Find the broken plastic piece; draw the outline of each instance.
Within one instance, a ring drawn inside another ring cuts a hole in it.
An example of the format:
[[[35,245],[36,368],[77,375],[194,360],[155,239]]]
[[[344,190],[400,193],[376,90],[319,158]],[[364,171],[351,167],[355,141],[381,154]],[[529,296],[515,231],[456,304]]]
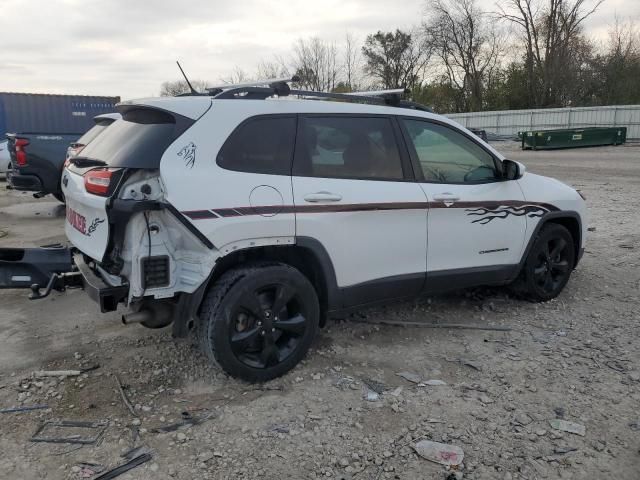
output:
[[[47,405],[27,405],[29,406],[13,407],[12,407],[0,410],[0,414],[7,413],[14,413],[30,411],[49,408],[49,406]]]
[[[396,375],[401,377],[408,381],[412,382],[417,384],[422,382],[422,378],[418,375],[414,373],[410,372],[400,372],[396,373]]]
[[[433,462],[448,466],[456,466],[462,464],[464,457],[464,453],[461,447],[427,440],[422,440],[414,446],[415,451],[422,457]]]
[[[432,379],[430,380],[422,381],[421,384],[429,386],[443,386],[447,385],[447,383],[441,380],[436,379]]]
[[[117,467],[95,478],[94,480],[110,480],[119,476],[140,465],[147,462],[152,459],[152,455],[148,453],[145,453],[134,458],[128,462]]]
[[[82,371],[78,370],[60,370],[58,371],[38,371],[34,372],[34,377],[66,377],[77,376],[81,375]]]
[[[379,400],[380,396],[380,394],[373,390],[369,388],[365,385],[364,387],[363,385],[363,398],[368,401],[370,402],[374,402]]]
[[[570,433],[576,434],[584,437],[586,433],[586,429],[583,425],[568,421],[559,419],[554,419],[549,421],[551,427],[557,430],[564,431]]]

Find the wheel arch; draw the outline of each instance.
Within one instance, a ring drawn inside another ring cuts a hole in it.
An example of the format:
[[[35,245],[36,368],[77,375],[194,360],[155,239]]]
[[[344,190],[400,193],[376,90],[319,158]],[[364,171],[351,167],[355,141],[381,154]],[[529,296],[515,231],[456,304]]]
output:
[[[545,225],[552,223],[564,226],[570,233],[573,239],[575,257],[574,269],[577,265],[580,258],[580,250],[582,242],[582,221],[578,212],[572,211],[556,211],[545,214],[540,220],[536,226],[529,239],[527,245],[520,262],[520,270],[523,266],[526,260],[538,234]]]
[[[297,269],[308,278],[316,290],[320,304],[321,314],[321,327],[326,323],[326,315],[328,311],[336,310],[341,306],[340,295],[332,262],[325,248],[318,240],[308,237],[297,237],[296,244],[292,245],[256,247],[238,250],[222,257],[218,260],[210,276],[201,288],[203,293],[196,303],[195,308],[196,314],[200,310],[204,294],[224,273],[230,269],[248,262],[263,261],[273,261],[287,264]]]

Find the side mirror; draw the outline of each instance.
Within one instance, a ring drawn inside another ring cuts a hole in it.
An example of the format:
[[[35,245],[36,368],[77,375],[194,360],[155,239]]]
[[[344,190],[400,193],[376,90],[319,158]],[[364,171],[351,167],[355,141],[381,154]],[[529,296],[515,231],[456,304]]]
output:
[[[526,170],[525,166],[522,164],[512,160],[506,159],[502,161],[502,168],[503,178],[506,180],[516,180],[522,178]]]

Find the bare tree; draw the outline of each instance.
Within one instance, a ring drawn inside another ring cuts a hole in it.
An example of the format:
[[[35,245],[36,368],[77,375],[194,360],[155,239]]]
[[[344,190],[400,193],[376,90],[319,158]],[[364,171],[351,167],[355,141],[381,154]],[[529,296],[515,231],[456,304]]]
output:
[[[271,61],[263,61],[258,65],[256,77],[261,79],[282,78],[291,76],[287,62],[283,57],[278,56],[274,56]]]
[[[613,56],[626,60],[636,58],[640,55],[640,31],[636,25],[632,21],[624,22],[616,15],[614,20],[614,24],[610,26],[608,33],[608,53]]]
[[[176,96],[181,94],[190,93],[190,90],[185,80],[179,80],[177,81],[167,81],[162,83],[160,92],[160,96]],[[208,82],[201,80],[190,80],[191,83],[195,90],[199,92],[205,92]]]
[[[358,90],[360,83],[362,66],[361,57],[361,51],[357,41],[353,34],[347,33],[345,38],[344,51],[344,57],[343,61],[344,67],[344,77],[345,89],[348,91],[354,91]]]
[[[524,42],[526,51],[525,61],[527,72],[529,99],[530,104],[537,106],[557,106],[562,95],[564,75],[567,71],[567,62],[572,61],[572,50],[576,43],[581,44],[582,23],[597,10],[604,0],[505,0],[498,4],[499,17],[511,23],[520,31],[520,35]]]
[[[233,70],[229,76],[221,78],[220,81],[225,84],[234,84],[245,83],[251,80],[244,70],[240,66],[235,66]]]
[[[501,37],[487,15],[477,7],[475,0],[429,0],[429,10],[432,14],[425,25],[426,33],[435,53],[444,67],[449,81],[461,93],[466,111],[477,111],[483,108],[483,94],[486,83],[497,66],[503,45]]]
[[[293,58],[292,61],[295,74],[300,77],[299,87],[310,89],[317,91],[332,91],[336,86],[340,74],[341,66],[338,62],[337,48],[335,43],[325,42],[316,36],[308,39],[298,39],[294,46]]]
[[[419,83],[425,67],[431,55],[430,49],[418,33],[407,33],[398,29],[394,32],[385,32],[379,31],[375,34],[368,36],[362,49],[366,61],[365,70],[384,88],[412,88]]]

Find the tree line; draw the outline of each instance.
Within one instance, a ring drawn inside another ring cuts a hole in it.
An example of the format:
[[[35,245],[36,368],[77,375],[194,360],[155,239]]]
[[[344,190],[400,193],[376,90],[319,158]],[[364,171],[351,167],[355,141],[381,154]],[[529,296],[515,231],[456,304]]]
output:
[[[351,34],[347,34],[342,42],[328,41],[315,37],[297,39],[289,54],[262,61],[251,75],[238,66],[221,81],[225,83],[242,83],[255,78],[300,77],[297,88],[319,91],[347,92],[362,90],[409,88],[412,99],[442,113],[493,110],[627,104],[640,104],[640,32],[631,20],[624,21],[617,17],[609,27],[608,38],[599,40],[589,36],[584,27],[585,21],[602,6],[604,0],[502,0],[494,11],[483,10],[476,0],[427,0],[422,24],[409,30],[381,31],[370,34],[361,43]],[[161,95],[173,95],[187,92],[185,82],[178,81],[162,83]],[[206,82],[196,81],[193,86],[198,90],[204,89]]]

